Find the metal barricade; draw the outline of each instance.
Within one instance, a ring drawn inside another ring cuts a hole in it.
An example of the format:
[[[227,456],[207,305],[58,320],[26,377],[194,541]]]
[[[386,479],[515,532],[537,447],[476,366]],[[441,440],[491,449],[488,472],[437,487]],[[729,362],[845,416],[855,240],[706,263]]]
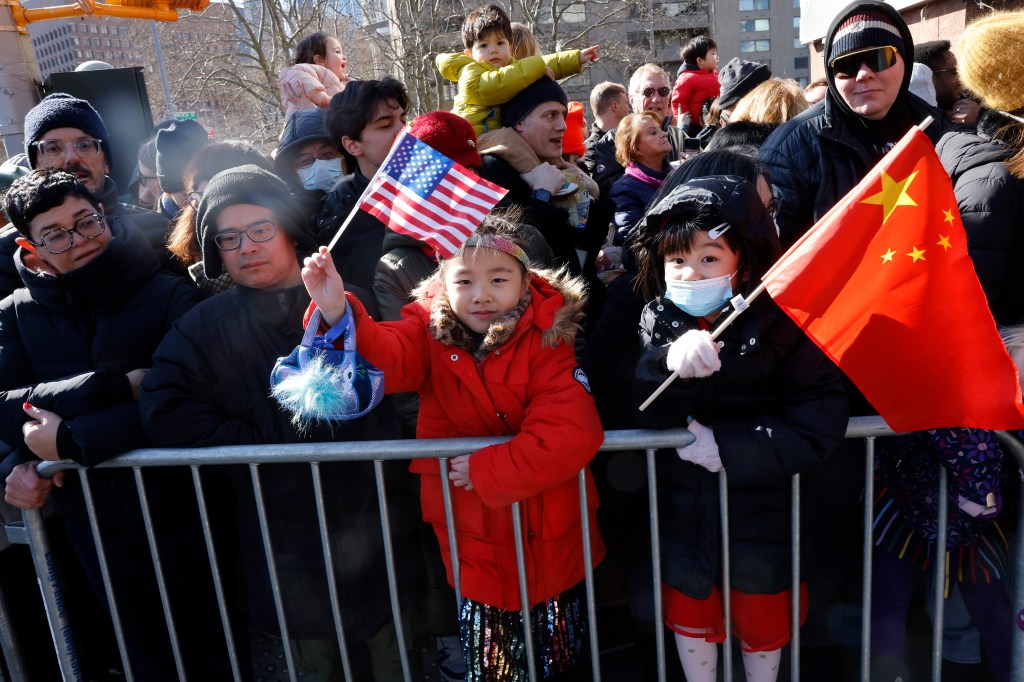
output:
[[[168,598],[141,471],[152,466],[190,466],[205,543],[234,680],[243,679],[234,647],[223,577],[220,573],[200,472],[205,465],[248,464],[290,680],[297,680],[296,663],[287,644],[288,631],[263,499],[259,471],[260,464],[306,463],[310,465],[334,625],[345,679],[353,679],[340,607],[320,470],[320,463],[343,461],[373,461],[392,610],[404,679],[412,680],[398,590],[383,461],[438,458],[458,608],[461,602],[459,565],[447,460],[504,441],[508,437],[354,442],[341,442],[190,449],[149,449],[132,452],[99,465],[100,469],[129,468],[133,471],[179,679],[186,679],[175,630],[172,605]],[[685,429],[609,431],[601,451],[645,450],[646,458],[655,624],[663,623],[656,458],[657,449],[687,446],[694,437]],[[40,514],[32,510],[24,512],[24,535],[31,548],[64,679],[81,680],[73,642],[52,565]],[[869,681],[874,442],[877,437],[894,435],[879,417],[852,418],[845,437],[865,440],[861,679]],[[585,471],[578,473],[586,595],[593,680],[601,680],[601,672]],[[38,472],[46,477],[64,469],[77,469],[81,482],[127,678],[133,680],[125,649],[123,633],[96,522],[88,472],[70,461],[43,463]],[[728,505],[727,476],[723,470],[719,475],[723,578],[722,593],[726,638],[723,670],[726,681],[733,677],[730,649]],[[798,474],[792,478],[792,589],[791,622],[800,622],[800,483]],[[511,505],[524,624],[530,621],[520,509],[518,503]],[[932,680],[940,680],[943,590],[936,591],[933,629]],[[1024,682],[1024,634],[1015,627],[1012,666],[1014,682]],[[946,474],[940,465],[940,501],[937,557],[945,553]],[[667,680],[665,628],[655,627],[658,681]],[[998,433],[1005,450],[1024,472],[1024,444],[1008,434]],[[794,626],[790,657],[791,679],[799,679],[800,629]],[[530,679],[539,680],[530,628],[524,628]],[[1014,612],[1024,616],[1024,580],[1018,578],[1013,598]],[[1024,576],[1024,543],[1016,543],[1017,576]],[[936,585],[943,585],[944,562],[935,562]],[[1024,505],[1019,520],[1024,522]]]

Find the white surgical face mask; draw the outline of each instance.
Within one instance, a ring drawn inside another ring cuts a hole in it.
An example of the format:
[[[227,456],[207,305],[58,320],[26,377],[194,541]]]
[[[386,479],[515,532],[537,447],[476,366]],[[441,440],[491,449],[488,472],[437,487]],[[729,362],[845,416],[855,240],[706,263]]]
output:
[[[305,190],[320,190],[326,192],[330,191],[343,175],[341,167],[341,158],[330,160],[316,160],[309,167],[297,169],[297,173]]]
[[[702,317],[718,310],[733,296],[731,281],[736,272],[729,275],[694,281],[670,280],[666,279],[666,298],[686,313],[694,317]]]

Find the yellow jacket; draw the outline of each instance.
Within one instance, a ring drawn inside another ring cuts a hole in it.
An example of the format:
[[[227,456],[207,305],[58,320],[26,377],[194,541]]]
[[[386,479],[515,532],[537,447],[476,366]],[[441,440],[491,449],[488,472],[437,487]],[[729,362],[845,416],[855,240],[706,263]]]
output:
[[[458,93],[455,99],[452,112],[465,118],[472,124],[477,135],[500,128],[500,106],[537,80],[546,76],[546,68],[551,68],[558,80],[581,72],[578,50],[569,50],[541,57],[533,56],[520,60],[512,59],[507,66],[499,68],[477,61],[463,53],[443,53],[436,56],[436,65],[443,77],[458,84]]]

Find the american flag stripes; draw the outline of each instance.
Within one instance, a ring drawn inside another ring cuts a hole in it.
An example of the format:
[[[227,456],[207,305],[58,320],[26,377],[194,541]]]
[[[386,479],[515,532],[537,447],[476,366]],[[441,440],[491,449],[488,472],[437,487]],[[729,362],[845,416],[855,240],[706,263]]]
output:
[[[476,229],[490,210],[507,193],[506,189],[482,179],[466,168],[438,152],[404,130],[395,144],[390,155],[373,178],[356,207],[376,217],[391,229],[414,237],[430,245],[443,257],[452,256]]]

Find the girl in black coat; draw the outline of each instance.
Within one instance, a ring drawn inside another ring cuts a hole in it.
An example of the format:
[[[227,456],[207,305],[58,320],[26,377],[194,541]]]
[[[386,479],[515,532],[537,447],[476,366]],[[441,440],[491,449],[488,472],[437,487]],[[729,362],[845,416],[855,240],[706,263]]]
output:
[[[719,584],[720,577],[719,487],[716,472],[728,472],[732,569],[732,629],[741,640],[747,679],[756,681],[775,680],[782,646],[790,639],[790,477],[824,460],[842,440],[847,422],[846,398],[838,371],[768,297],[761,297],[714,342],[708,331],[729,312],[728,302],[736,292],[748,294],[781,251],[776,228],[752,183],[733,176],[716,176],[690,181],[674,189],[651,208],[638,227],[639,281],[649,302],[641,316],[640,331],[643,350],[636,372],[637,400],[643,400],[674,370],[681,377],[642,414],[647,425],[662,427],[686,425],[697,439],[675,457],[663,452],[658,465],[659,503],[666,624],[673,630],[688,682],[715,680],[717,644],[725,639]],[[801,595],[802,612],[806,613],[806,594]]]

